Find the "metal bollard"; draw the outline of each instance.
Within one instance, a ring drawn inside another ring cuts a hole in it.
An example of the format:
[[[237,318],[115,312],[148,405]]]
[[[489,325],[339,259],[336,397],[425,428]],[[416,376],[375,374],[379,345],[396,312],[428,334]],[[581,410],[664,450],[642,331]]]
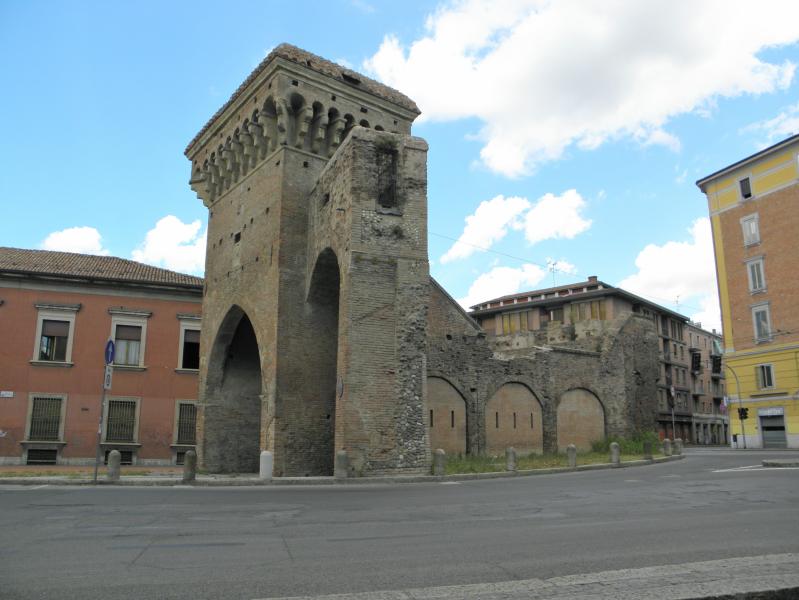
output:
[[[188,450],[184,456],[183,474],[182,481],[185,483],[189,483],[194,482],[196,478],[197,456],[195,450]]]
[[[666,456],[672,456],[672,448],[671,441],[667,438],[663,439],[662,451],[665,457]]]
[[[120,480],[121,453],[115,449],[109,452],[108,459],[108,465],[107,480],[110,481],[115,482]]]
[[[446,452],[442,449],[435,449],[433,456],[433,476],[441,476],[445,475],[446,470]]]
[[[651,440],[645,440],[643,443],[643,452],[645,460],[653,460],[652,451],[652,444]]]
[[[338,450],[335,456],[334,477],[339,480],[348,478],[348,456],[346,450]]]
[[[273,477],[274,459],[272,452],[264,450],[260,453],[259,470],[259,478],[263,480],[271,481]]]
[[[616,466],[620,466],[620,450],[618,442],[612,442],[610,445],[610,461],[612,465]]]
[[[683,444],[683,443],[682,439],[678,438],[674,440],[673,453],[674,455],[678,455],[678,456],[682,454]]]
[[[508,447],[506,450],[506,470],[510,472],[514,472],[517,470],[516,453],[515,449],[512,447]]]
[[[577,450],[575,444],[569,444],[566,450],[569,468],[575,468],[577,465]]]

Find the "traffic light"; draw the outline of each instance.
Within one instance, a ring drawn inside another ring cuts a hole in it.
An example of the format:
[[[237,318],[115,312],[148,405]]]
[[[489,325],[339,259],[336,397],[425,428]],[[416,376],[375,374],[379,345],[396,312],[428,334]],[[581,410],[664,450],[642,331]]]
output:
[[[748,419],[748,410],[750,409],[746,408],[748,407],[738,408],[738,415],[740,420],[744,420]]]

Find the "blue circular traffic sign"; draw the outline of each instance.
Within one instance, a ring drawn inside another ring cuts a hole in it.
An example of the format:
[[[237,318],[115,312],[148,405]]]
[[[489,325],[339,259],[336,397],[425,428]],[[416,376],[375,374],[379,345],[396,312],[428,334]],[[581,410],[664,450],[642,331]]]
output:
[[[112,363],[114,359],[115,353],[115,345],[113,340],[109,339],[105,347],[105,361],[107,365]]]

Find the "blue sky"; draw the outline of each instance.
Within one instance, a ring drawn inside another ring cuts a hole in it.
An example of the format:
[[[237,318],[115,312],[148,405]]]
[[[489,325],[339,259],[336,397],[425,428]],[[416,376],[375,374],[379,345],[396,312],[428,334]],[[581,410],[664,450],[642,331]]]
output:
[[[296,4],[272,2],[112,2],[9,0],[0,3],[0,66],[5,90],[0,97],[6,139],[2,147],[0,245],[113,254],[187,272],[202,273],[206,210],[187,185],[190,163],[182,156],[186,144],[273,46],[285,41],[379,78],[414,98],[424,112],[413,132],[429,141],[429,243],[432,274],[458,299],[467,305],[506,293],[581,280],[592,274],[676,309],[710,327],[719,327],[706,202],[693,181],[799,130],[799,85],[794,65],[799,61],[799,8],[788,2],[605,2],[524,0],[433,3],[342,0]]]

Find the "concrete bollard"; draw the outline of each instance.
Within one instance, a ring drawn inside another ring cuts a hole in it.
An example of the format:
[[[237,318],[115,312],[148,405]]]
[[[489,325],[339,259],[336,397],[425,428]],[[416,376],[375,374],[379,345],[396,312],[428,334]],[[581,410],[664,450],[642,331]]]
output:
[[[674,440],[673,453],[673,454],[678,456],[682,454],[683,444],[683,443],[682,439],[678,438]]]
[[[433,457],[433,476],[441,476],[445,475],[446,457],[446,452],[442,449],[435,449]]]
[[[643,443],[643,452],[645,460],[653,460],[652,451],[652,441],[647,439]]]
[[[348,478],[348,465],[349,467],[348,456],[346,450],[338,450],[335,456],[334,477],[339,480]]]
[[[195,451],[189,449],[184,456],[183,474],[182,481],[185,483],[189,483],[194,482],[196,478],[197,456]]]
[[[516,453],[515,449],[512,447],[508,447],[506,450],[506,470],[510,472],[514,472],[517,470]]]
[[[665,438],[662,443],[662,453],[666,456],[671,456],[672,454],[672,448],[671,441],[667,438]]]
[[[577,465],[577,450],[575,444],[569,444],[566,450],[568,461],[568,466],[571,468],[575,468]]]
[[[610,461],[612,465],[616,466],[620,466],[620,450],[618,442],[612,442],[610,445]]]
[[[265,450],[260,453],[259,470],[259,478],[267,481],[271,481],[273,477],[274,461],[273,452]]]
[[[114,449],[109,452],[108,459],[108,465],[107,480],[115,482],[120,480],[120,475],[121,455],[119,451]]]

